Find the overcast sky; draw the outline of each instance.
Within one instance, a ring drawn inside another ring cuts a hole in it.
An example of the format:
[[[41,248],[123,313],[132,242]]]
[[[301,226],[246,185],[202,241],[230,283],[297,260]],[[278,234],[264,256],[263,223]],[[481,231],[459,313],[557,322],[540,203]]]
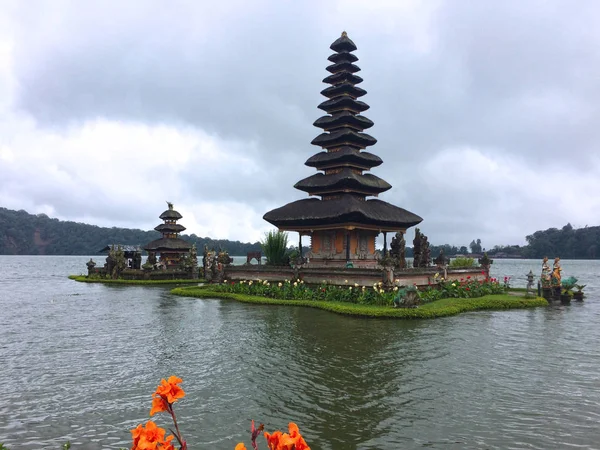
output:
[[[424,217],[420,227],[433,244],[465,245],[479,237],[484,247],[524,243],[526,235],[549,227],[600,225],[600,1],[491,1],[325,0],[311,1],[97,0],[0,0],[0,206],[98,225],[152,229],[169,200],[184,216],[181,223],[196,235],[255,242],[273,227],[261,218],[266,211],[306,196],[292,184],[316,172],[303,162],[321,149],[309,144],[321,131],[311,125],[323,112],[318,110],[331,44],[344,29],[355,43],[369,110],[363,114],[376,123],[369,133],[379,140],[370,150],[385,161],[372,171],[394,187],[380,198]]]

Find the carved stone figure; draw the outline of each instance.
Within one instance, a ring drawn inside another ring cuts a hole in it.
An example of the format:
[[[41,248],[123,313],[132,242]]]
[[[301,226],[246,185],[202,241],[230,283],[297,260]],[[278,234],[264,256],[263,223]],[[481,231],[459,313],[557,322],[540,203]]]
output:
[[[122,249],[120,245],[115,253],[114,262],[114,266],[113,270],[111,274],[114,279],[119,278],[122,273],[127,266],[127,262]]]
[[[106,259],[106,263],[105,265],[106,269],[106,273],[111,276],[112,276],[113,271],[115,266],[115,251],[114,244],[109,251]]]
[[[431,260],[431,253],[427,236],[421,234],[422,239],[420,244],[421,248],[421,252],[419,264],[419,267],[425,268],[430,266]]]
[[[447,260],[444,254],[444,253],[443,249],[440,249],[440,252],[438,256],[434,261],[435,265],[436,263],[437,268],[442,269],[447,265]]]
[[[414,258],[413,263],[413,267],[417,268],[420,267],[421,255],[421,243],[422,239],[420,229],[416,227],[415,232],[415,237],[413,241],[413,252]]]
[[[217,258],[219,263],[223,264],[224,265],[229,265],[233,262],[233,258],[230,257],[227,251],[220,251]]]
[[[399,289],[397,293],[393,300],[393,307],[412,308],[416,308],[421,302],[421,300],[417,290],[415,287],[407,287]]]
[[[478,261],[481,266],[483,270],[486,274],[486,278],[490,278],[490,268],[492,263],[493,265],[493,260],[488,257],[487,252],[485,252],[482,258],[479,258]]]
[[[405,269],[407,266],[405,256],[405,247],[406,243],[404,238],[404,234],[398,231],[392,239],[390,246],[390,254],[394,260],[395,264],[394,265],[395,269]]]
[[[132,268],[135,269],[139,270],[141,267],[141,263],[142,259],[141,252],[136,251],[136,252],[133,253],[132,260]]]
[[[542,289],[543,288],[550,288],[551,286],[551,269],[548,262],[548,257],[544,257],[542,265],[541,280]]]
[[[88,271],[88,276],[91,275],[95,272],[95,268],[96,264],[91,257],[90,259],[86,264]]]
[[[551,281],[551,285],[554,287],[558,286],[559,288],[561,285],[561,275],[562,269],[560,263],[560,258],[557,256],[554,260],[552,275]]]

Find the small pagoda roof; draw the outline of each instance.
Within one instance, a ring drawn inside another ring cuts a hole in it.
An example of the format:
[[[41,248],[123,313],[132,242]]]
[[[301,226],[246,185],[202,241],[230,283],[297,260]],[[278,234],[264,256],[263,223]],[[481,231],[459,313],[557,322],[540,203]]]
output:
[[[331,226],[331,228],[357,225],[368,226],[386,231],[397,230],[403,230],[420,223],[422,218],[411,212],[377,199],[363,200],[356,196],[349,194],[343,194],[338,198],[325,201],[315,198],[299,200],[270,211],[263,216],[264,219],[280,229],[297,230],[327,227]]]
[[[338,130],[321,134],[311,141],[311,144],[326,148],[348,145],[363,148],[374,145],[377,141],[375,138],[365,133],[360,133],[348,128]]]
[[[182,232],[187,229],[182,225],[173,223],[162,223],[153,229],[162,233],[169,233],[167,232],[178,233]]]
[[[343,83],[327,87],[321,91],[322,95],[330,99],[342,95],[348,95],[352,97],[357,98],[366,95],[367,91],[350,83],[345,82]]]
[[[330,61],[334,63],[343,62],[350,62],[350,63],[358,61],[358,57],[351,53],[346,51],[342,51],[344,52],[335,53],[326,58]]]
[[[392,186],[384,180],[372,174],[361,174],[347,167],[345,167],[333,174],[329,174],[317,173],[300,181],[295,184],[295,188],[309,193],[312,195],[320,195],[324,193],[346,192],[349,191],[360,193],[366,195],[375,195],[389,190]]]
[[[323,79],[323,83],[334,84],[338,84],[344,82],[348,82],[352,84],[360,84],[363,80],[361,77],[347,72],[338,72],[327,77]]]
[[[320,170],[323,167],[330,167],[347,165],[368,168],[376,167],[383,163],[382,159],[376,155],[350,147],[343,147],[334,152],[323,151],[311,156],[304,164],[310,167],[314,167]]]
[[[359,100],[356,100],[351,97],[346,95],[342,95],[325,101],[318,105],[318,108],[325,111],[330,114],[339,111],[347,110],[359,113],[367,110],[371,107],[365,103]]]
[[[165,211],[159,216],[160,219],[165,220],[178,220],[182,218],[183,216],[177,211],[173,209],[169,209]]]
[[[149,251],[170,251],[168,250],[184,252],[189,251],[192,245],[186,241],[182,239],[178,238],[163,238],[152,241],[144,246],[144,250]]]
[[[328,130],[345,126],[354,128],[361,131],[371,127],[375,124],[365,116],[352,114],[348,111],[343,111],[332,115],[322,116],[313,123],[314,126]]]
[[[357,48],[353,41],[348,37],[346,32],[343,31],[341,37],[336,40],[331,44],[330,49],[336,52],[351,52],[357,50]]]
[[[344,61],[340,61],[342,62],[337,62],[333,64],[326,67],[326,70],[333,74],[344,71],[346,72],[353,73],[359,72],[361,69],[357,66],[350,62]]]

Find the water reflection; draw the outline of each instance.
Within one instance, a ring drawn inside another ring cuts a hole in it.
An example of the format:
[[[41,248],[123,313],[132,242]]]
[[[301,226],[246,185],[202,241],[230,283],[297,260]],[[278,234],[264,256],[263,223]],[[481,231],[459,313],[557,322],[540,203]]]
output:
[[[285,428],[289,420],[296,420],[314,448],[330,449],[345,448],[561,448],[570,445],[594,449],[600,415],[600,328],[600,308],[595,300],[600,286],[600,262],[564,262],[563,267],[588,285],[586,302],[532,310],[472,313],[431,321],[362,320],[304,308],[245,305],[233,301],[189,299],[171,296],[165,288],[108,286],[74,283],[64,276],[78,272],[88,258],[0,258],[0,268],[10,275],[0,280],[0,366],[6,380],[20,380],[19,387],[0,396],[0,439],[15,449],[57,448],[67,438],[80,448],[115,448],[129,445],[129,429],[148,418],[151,392],[161,378],[175,373],[183,377],[187,396],[178,409],[187,439],[199,448],[232,448],[237,441],[247,439],[250,418],[266,422],[268,429]],[[524,274],[539,265],[537,261],[495,261],[496,276]]]

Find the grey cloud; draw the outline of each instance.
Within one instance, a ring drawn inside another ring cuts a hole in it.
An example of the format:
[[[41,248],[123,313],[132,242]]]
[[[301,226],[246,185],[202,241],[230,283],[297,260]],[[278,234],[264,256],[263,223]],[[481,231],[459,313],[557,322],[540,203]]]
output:
[[[226,139],[257,144],[246,148],[263,171],[255,176],[238,176],[234,167],[219,191],[210,193],[214,200],[236,199],[260,207],[281,204],[304,196],[291,186],[310,172],[302,162],[318,150],[309,143],[320,132],[310,124],[322,114],[317,110],[330,44],[342,30],[330,28],[335,14],[317,2],[236,2],[223,5],[201,2],[178,3],[150,2],[62,2],[59,10],[52,1],[32,15],[29,10],[18,11],[14,19],[22,25],[15,49],[15,72],[19,86],[17,106],[33,116],[42,126],[59,128],[97,117],[119,120],[192,126]],[[554,170],[556,165],[586,167],[600,139],[599,112],[600,33],[596,30],[600,12],[598,2],[582,0],[575,5],[568,1],[441,2],[429,27],[430,48],[417,48],[400,34],[391,34],[369,22],[361,29],[347,30],[360,49],[357,53],[371,110],[364,113],[376,123],[371,133],[380,141],[372,150],[384,159],[384,166],[373,171],[395,187],[381,197],[422,215],[433,233],[462,240],[476,232],[503,237],[497,225],[484,220],[495,213],[485,200],[490,198],[487,186],[479,186],[477,211],[460,208],[456,218],[436,201],[440,193],[430,188],[417,169],[426,161],[448,147],[473,146],[488,152],[507,152],[542,170]],[[227,174],[187,168],[182,174],[193,193],[201,194]],[[452,168],[438,176],[447,178],[447,194],[452,197]],[[524,225],[521,237],[533,230]],[[548,220],[563,220],[554,214]],[[466,230],[460,234],[449,228]]]

